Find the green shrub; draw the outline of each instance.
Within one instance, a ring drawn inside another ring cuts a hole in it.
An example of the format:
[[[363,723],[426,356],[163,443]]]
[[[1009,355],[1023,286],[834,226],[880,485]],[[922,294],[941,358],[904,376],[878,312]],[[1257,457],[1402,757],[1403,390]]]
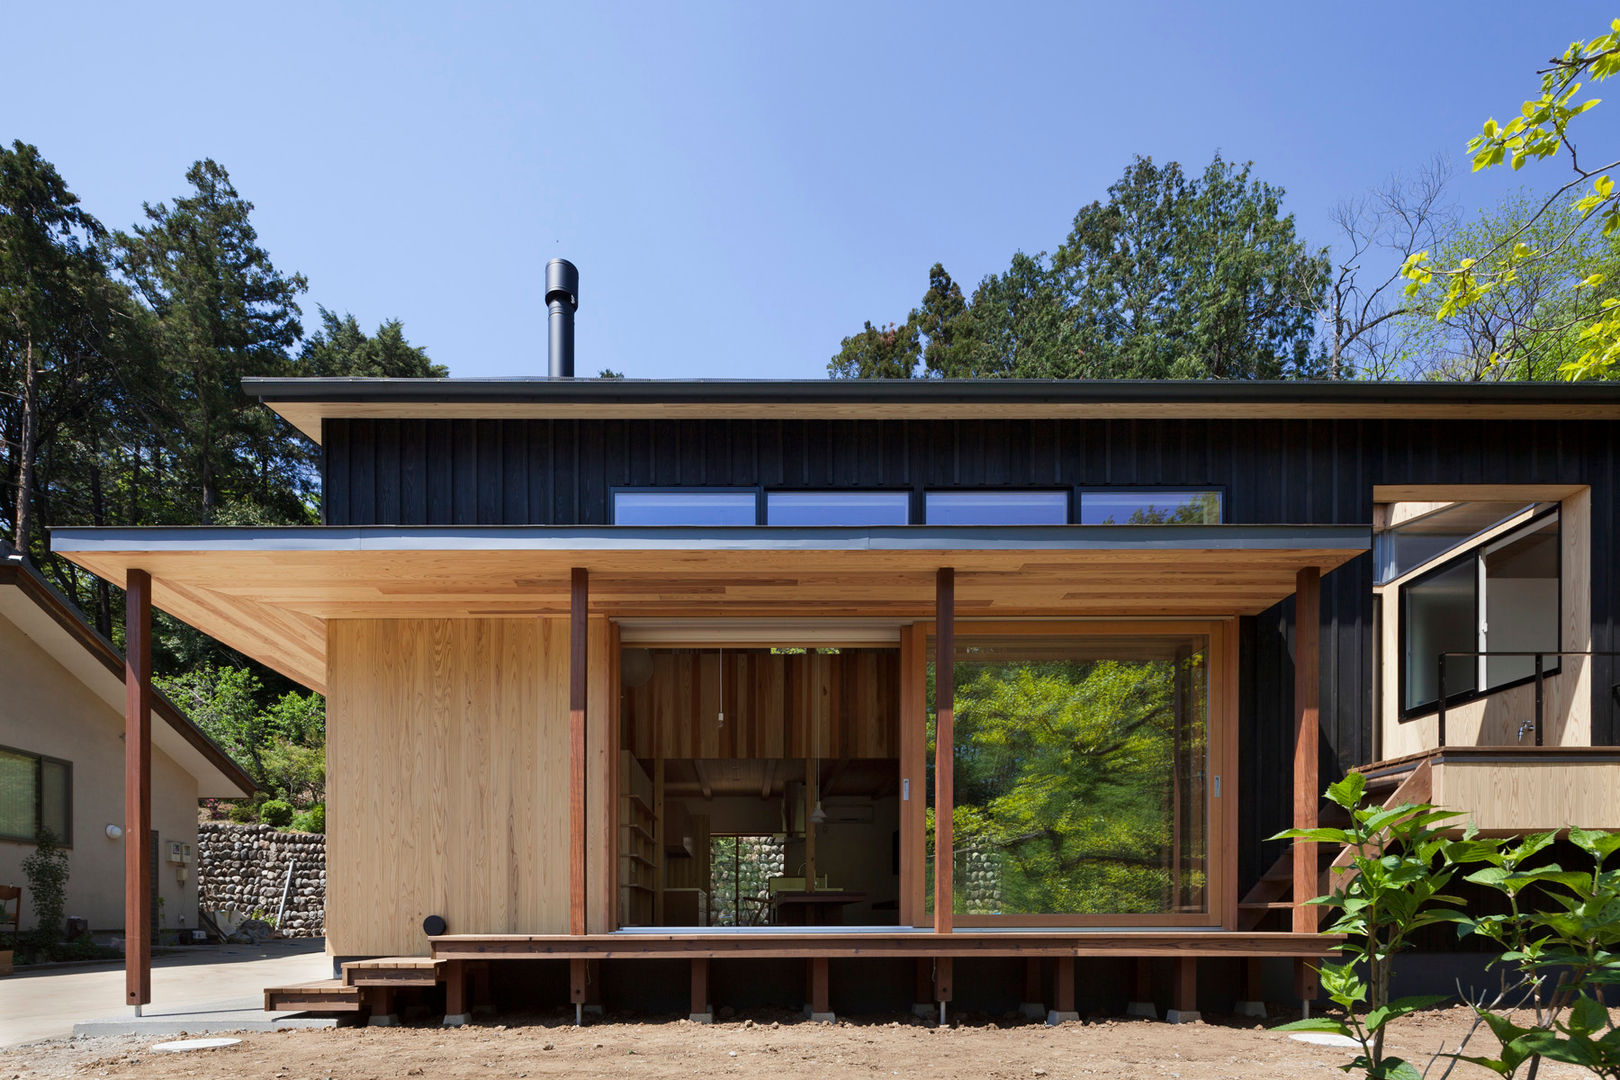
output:
[[[251,824],[256,822],[257,815],[252,804],[244,801],[238,801],[231,804],[226,813],[226,817],[230,822],[238,824]]]
[[[37,925],[33,933],[34,945],[41,951],[47,951],[61,941],[66,907],[66,891],[70,868],[67,853],[57,842],[53,833],[47,829],[38,834],[34,849],[22,862],[21,867],[27,880],[31,903],[36,914]]]
[[[294,810],[291,804],[281,799],[268,799],[259,806],[259,815],[261,822],[275,828],[282,828],[286,826],[293,820]]]
[[[325,809],[324,804],[318,803],[307,810],[298,812],[292,819],[291,828],[297,831],[312,833],[325,834]]]

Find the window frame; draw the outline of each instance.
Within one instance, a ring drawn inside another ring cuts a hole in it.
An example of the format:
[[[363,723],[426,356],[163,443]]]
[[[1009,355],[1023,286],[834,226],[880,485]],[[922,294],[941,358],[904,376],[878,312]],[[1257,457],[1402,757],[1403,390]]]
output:
[[[1063,496],[1065,507],[1065,519],[1062,524],[1073,524],[1077,515],[1079,495],[1074,487],[1036,485],[1015,487],[926,487],[921,490],[917,516],[922,524],[939,524],[928,520],[928,498],[934,495],[1029,495],[1034,494]],[[1051,523],[1047,523],[1036,527],[1049,527]],[[994,526],[1002,523],[980,523]],[[981,527],[969,525],[948,527]]]
[[[892,528],[915,525],[919,514],[918,489],[910,486],[868,487],[844,487],[819,486],[804,488],[773,488],[764,490],[760,501],[758,522],[761,526],[776,528]],[[861,525],[818,524],[814,525],[772,525],[769,516],[769,503],[771,496],[843,495],[900,497],[904,499],[906,521],[901,524]]]
[[[56,839],[58,846],[67,849],[73,848],[74,816],[74,791],[73,762],[67,760],[8,745],[0,745],[0,752],[33,759],[34,767],[34,793],[33,806],[34,836],[26,838],[0,833],[0,842],[24,845],[35,845],[42,827],[43,803],[43,773],[45,764],[49,763],[61,766],[65,774],[64,811],[64,831]]]
[[[1532,532],[1549,517],[1558,517],[1559,529],[1556,556],[1557,605],[1555,615],[1558,638],[1554,649],[1562,649],[1564,604],[1563,587],[1565,571],[1562,504],[1555,503],[1495,535],[1479,534],[1465,542],[1469,546],[1391,583],[1398,590],[1397,605],[1396,647],[1398,722],[1403,724],[1439,713],[1440,698],[1409,707],[1405,702],[1409,664],[1406,646],[1409,613],[1408,588],[1472,560],[1476,566],[1474,597],[1474,637],[1477,645],[1485,591],[1484,557],[1488,551]],[[1536,676],[1532,674],[1493,686],[1484,686],[1484,657],[1476,657],[1475,688],[1445,695],[1444,700],[1448,709],[1534,683]],[[1551,666],[1543,666],[1542,679],[1561,673],[1562,656],[1553,654]]]
[[[1187,484],[1129,484],[1107,485],[1075,485],[1071,502],[1070,522],[1074,524],[1083,524],[1084,498],[1087,494],[1127,494],[1139,492],[1143,494],[1181,492],[1201,494],[1210,493],[1217,495],[1219,500],[1218,520],[1211,524],[1224,525],[1228,523],[1229,490],[1227,485],[1211,483],[1191,483]],[[1090,527],[1127,527],[1117,522],[1115,525],[1102,525]]]
[[[691,494],[752,495],[754,500],[754,519],[751,526],[757,526],[764,520],[764,487],[753,485],[623,485],[609,487],[609,524],[619,525],[617,501],[618,494],[649,495],[668,495]],[[750,525],[729,525],[672,524],[655,526],[631,526],[641,528],[746,528]]]

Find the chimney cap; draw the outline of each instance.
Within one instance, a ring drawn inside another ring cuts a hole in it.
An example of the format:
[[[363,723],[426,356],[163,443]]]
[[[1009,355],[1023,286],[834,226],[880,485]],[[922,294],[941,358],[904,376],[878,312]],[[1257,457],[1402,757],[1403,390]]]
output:
[[[546,263],[545,278],[545,301],[549,305],[561,292],[572,310],[577,310],[579,273],[575,265],[565,259],[555,258]]]

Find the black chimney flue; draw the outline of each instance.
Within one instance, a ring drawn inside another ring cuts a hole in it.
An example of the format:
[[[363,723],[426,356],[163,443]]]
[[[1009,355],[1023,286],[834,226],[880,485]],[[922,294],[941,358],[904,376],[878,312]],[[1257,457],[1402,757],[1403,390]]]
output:
[[[572,378],[574,374],[574,314],[578,306],[578,269],[566,259],[552,259],[546,264],[545,287],[545,299],[549,313],[549,376],[553,378]]]

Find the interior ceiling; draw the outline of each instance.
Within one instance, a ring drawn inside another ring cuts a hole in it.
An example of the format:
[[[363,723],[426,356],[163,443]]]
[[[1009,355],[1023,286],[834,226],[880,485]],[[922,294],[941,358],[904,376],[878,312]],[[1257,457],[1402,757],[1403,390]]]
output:
[[[806,761],[794,759],[665,759],[666,793],[683,798],[703,798],[748,796],[765,799],[782,797],[786,784],[806,780]],[[822,798],[845,797],[879,798],[895,794],[898,788],[899,769],[897,759],[824,759],[819,763]]]
[[[783,550],[334,549],[260,546],[207,550],[64,550],[66,558],[119,585],[133,566],[150,571],[156,607],[313,689],[325,691],[325,620],[564,616],[570,611],[570,568],[579,565],[589,570],[589,611],[621,619],[879,620],[894,623],[934,617],[938,566],[955,569],[955,611],[959,617],[1218,617],[1259,613],[1294,593],[1297,570],[1312,566],[1326,573],[1363,553],[1365,546],[1265,546],[1256,543],[1202,547],[1140,545],[1112,548],[1062,548]]]

